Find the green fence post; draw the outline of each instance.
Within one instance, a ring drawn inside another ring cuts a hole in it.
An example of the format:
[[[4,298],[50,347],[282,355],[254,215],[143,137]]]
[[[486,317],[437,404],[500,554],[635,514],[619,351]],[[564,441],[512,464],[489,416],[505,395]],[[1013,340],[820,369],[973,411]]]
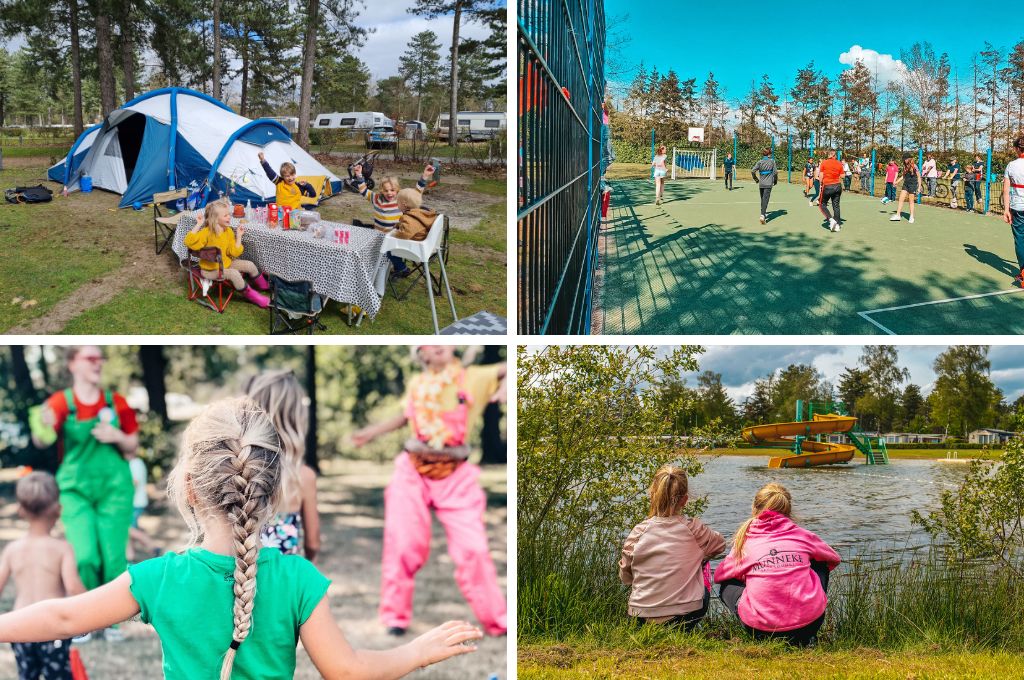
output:
[[[875,184],[876,154],[876,150],[872,149],[871,157],[870,176],[870,187],[871,195],[875,197]]]
[[[985,182],[985,214],[988,214],[990,207],[990,194],[992,175],[991,164],[992,166],[992,150],[990,147],[987,151],[987,160]]]
[[[787,184],[791,183],[792,165],[792,133],[788,137],[787,147],[788,149],[788,165]]]

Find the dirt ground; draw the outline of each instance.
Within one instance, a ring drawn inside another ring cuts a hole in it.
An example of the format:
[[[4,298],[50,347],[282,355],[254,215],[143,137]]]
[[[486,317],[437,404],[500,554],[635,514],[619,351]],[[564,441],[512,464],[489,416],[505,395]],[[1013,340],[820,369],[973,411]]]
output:
[[[376,619],[383,520],[383,491],[391,473],[390,465],[340,460],[326,467],[318,485],[322,530],[323,550],[316,564],[332,581],[329,591],[332,612],[353,646],[382,649],[396,645]],[[122,626],[127,639],[119,644],[95,640],[78,647],[91,680],[115,680],[144,677],[161,678],[161,653],[157,636],[151,626],[134,620]],[[430,559],[418,575],[414,606],[414,620],[406,640],[448,619],[475,620],[453,579],[454,566],[446,550],[444,532],[435,521]],[[485,680],[493,674],[505,679],[508,637],[481,640],[478,651],[415,673],[416,678]],[[507,587],[507,474],[505,466],[485,468],[481,481],[488,494],[487,527],[492,555],[503,587]],[[167,549],[175,549],[185,541],[186,529],[176,511],[168,506],[162,491],[150,485],[151,504],[139,525]],[[18,518],[13,498],[14,470],[0,470],[0,546],[22,534],[25,525]],[[0,645],[0,680],[17,678],[13,654],[8,645]],[[306,680],[320,677],[300,647],[295,679]],[[0,601],[0,611],[8,611],[13,604],[14,588],[9,585]]]

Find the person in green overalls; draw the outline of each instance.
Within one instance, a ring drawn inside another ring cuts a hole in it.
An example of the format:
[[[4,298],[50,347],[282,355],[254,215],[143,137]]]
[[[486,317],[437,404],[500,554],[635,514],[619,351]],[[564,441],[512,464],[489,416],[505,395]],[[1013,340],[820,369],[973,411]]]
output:
[[[90,590],[111,581],[127,570],[126,551],[132,515],[133,484],[128,463],[124,456],[138,449],[138,426],[134,412],[122,396],[100,387],[102,368],[105,358],[101,348],[93,346],[70,347],[67,356],[67,366],[73,379],[72,387],[53,394],[42,407],[40,417],[43,425],[57,433],[59,462],[56,478],[60,491],[61,517],[67,539],[74,549],[80,577],[86,588]],[[109,629],[106,634],[108,640],[122,638],[119,629]],[[46,441],[34,431],[33,438],[37,446],[43,447]]]

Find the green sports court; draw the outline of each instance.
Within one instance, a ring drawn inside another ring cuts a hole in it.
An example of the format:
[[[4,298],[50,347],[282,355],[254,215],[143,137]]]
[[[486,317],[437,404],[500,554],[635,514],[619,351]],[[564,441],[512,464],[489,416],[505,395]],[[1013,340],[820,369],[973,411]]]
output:
[[[902,222],[888,221],[896,206],[862,194],[843,192],[841,233],[830,232],[819,209],[809,205],[800,185],[781,182],[773,189],[767,224],[759,224],[759,190],[742,169],[732,192],[726,191],[721,180],[683,179],[666,181],[662,206],[655,206],[651,179],[612,179],[611,206],[602,233],[594,330],[606,334],[1013,334],[1024,333],[1024,294],[1012,280],[1017,270],[1010,227],[996,214],[983,215],[918,204],[914,224],[909,224],[906,204]]]

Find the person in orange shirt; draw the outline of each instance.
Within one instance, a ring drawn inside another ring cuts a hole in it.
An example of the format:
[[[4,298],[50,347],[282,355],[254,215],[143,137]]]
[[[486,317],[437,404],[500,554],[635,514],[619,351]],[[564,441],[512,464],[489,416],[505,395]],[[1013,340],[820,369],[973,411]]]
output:
[[[839,232],[841,228],[840,207],[840,200],[843,189],[842,180],[844,173],[842,163],[836,159],[836,150],[829,150],[827,159],[821,163],[817,172],[817,176],[821,184],[820,194],[818,198],[819,208],[827,221],[832,232]],[[834,216],[830,214],[827,203],[831,200]]]

